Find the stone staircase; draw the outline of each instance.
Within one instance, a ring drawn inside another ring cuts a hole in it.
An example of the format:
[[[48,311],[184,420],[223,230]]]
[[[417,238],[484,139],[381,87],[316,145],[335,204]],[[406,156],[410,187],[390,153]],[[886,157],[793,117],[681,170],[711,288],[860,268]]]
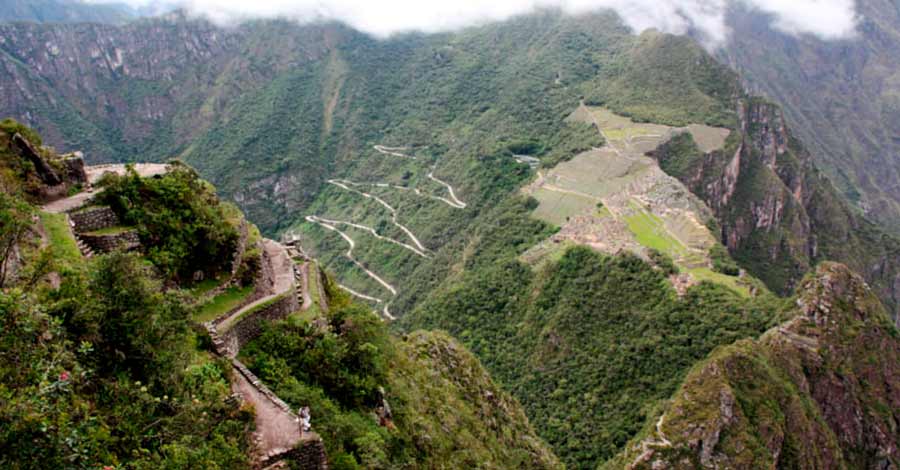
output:
[[[94,255],[94,251],[81,237],[76,234],[75,237],[76,243],[81,253],[84,258],[92,258]]]

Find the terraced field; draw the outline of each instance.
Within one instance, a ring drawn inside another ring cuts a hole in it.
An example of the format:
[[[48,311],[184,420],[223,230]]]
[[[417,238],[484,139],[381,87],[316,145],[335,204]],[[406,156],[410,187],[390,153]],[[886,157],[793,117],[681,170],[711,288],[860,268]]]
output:
[[[711,151],[723,147],[730,130],[700,125],[677,128],[647,123],[637,123],[602,108],[582,105],[566,119],[593,124],[605,139],[607,145],[580,154],[548,171],[539,171],[534,182],[523,190],[540,201],[533,216],[561,227],[560,231],[550,239],[526,253],[522,258],[532,264],[558,251],[553,245],[582,244],[612,254],[627,250],[646,257],[651,249],[670,255],[682,272],[682,283],[713,279],[744,291],[733,279],[712,271],[708,251],[717,242],[703,222],[713,217],[710,210],[677,180],[665,174],[655,160],[645,155],[678,133],[689,131],[704,151]]]

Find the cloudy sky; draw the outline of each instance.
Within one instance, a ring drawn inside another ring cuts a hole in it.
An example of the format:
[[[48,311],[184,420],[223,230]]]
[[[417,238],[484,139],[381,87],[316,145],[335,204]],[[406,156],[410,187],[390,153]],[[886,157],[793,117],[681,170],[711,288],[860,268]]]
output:
[[[227,23],[249,18],[272,17],[288,17],[302,22],[323,19],[339,20],[379,37],[385,37],[398,32],[415,31],[432,32],[449,30],[480,23],[501,20],[539,8],[556,7],[573,14],[608,8],[615,9],[636,32],[651,27],[680,35],[690,28],[702,31],[711,46],[727,40],[728,31],[724,19],[725,6],[730,2],[740,2],[770,14],[775,27],[794,34],[813,34],[826,39],[851,37],[857,24],[853,0],[442,0],[145,0],[86,0],[94,2],[125,2],[137,6],[178,6],[221,23]]]

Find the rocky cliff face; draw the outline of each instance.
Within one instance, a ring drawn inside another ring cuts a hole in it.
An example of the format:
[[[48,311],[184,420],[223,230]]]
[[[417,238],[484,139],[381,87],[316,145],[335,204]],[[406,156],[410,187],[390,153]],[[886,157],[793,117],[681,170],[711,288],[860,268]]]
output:
[[[797,468],[822,469],[855,468],[896,468],[900,461],[898,424],[900,407],[900,334],[889,322],[882,305],[864,280],[843,265],[824,263],[801,284],[795,318],[767,332],[758,340],[745,340],[716,351],[709,360],[697,366],[673,398],[668,408],[615,464],[633,469],[686,468]]]
[[[54,25],[10,24],[0,26],[0,68],[3,72],[0,107],[5,113],[28,118],[27,124],[41,130],[48,142],[64,148],[74,141],[84,145],[83,150],[95,161],[107,161],[121,156],[121,149],[109,138],[116,134],[136,151],[151,145],[150,139],[160,139],[162,127],[173,120],[182,103],[209,86],[208,82],[221,72],[228,61],[228,54],[237,48],[240,37],[239,32],[221,30],[207,23],[159,19],[121,27],[97,24]],[[87,138],[77,138],[78,129],[95,133]],[[190,134],[183,130],[173,139],[177,142]]]
[[[776,30],[767,16],[735,2],[728,20],[733,32],[730,41],[717,55],[739,73],[753,92],[763,94],[784,106],[790,124],[813,152],[816,162],[844,193],[876,220],[890,226],[896,234],[900,223],[900,188],[895,184],[899,169],[896,156],[900,150],[900,83],[897,72],[900,62],[900,13],[894,0],[870,0],[855,3],[860,15],[856,36],[847,40],[825,41],[811,35],[795,36]]]
[[[174,13],[163,17],[138,21],[120,26],[104,24],[0,24],[0,116],[12,116],[41,132],[46,142],[60,150],[82,150],[90,164],[114,161],[163,161],[182,155],[219,186],[226,196],[239,200],[264,227],[301,199],[311,197],[311,190],[318,187],[318,170],[303,168],[286,177],[284,169],[259,164],[243,169],[235,176],[234,168],[245,163],[203,151],[191,152],[193,144],[204,135],[217,142],[238,137],[218,135],[216,127],[252,113],[245,108],[265,101],[255,93],[273,86],[273,81],[284,73],[321,58],[342,39],[343,29],[334,25],[312,25],[301,28],[286,22],[268,22],[262,27],[251,23],[227,29]],[[260,137],[256,122],[247,125],[254,137],[250,139],[259,152],[272,160],[285,150],[254,139]],[[266,188],[247,191],[247,180],[265,181]],[[235,149],[233,153],[247,159],[248,149]],[[304,108],[294,107],[291,112],[301,115]],[[287,90],[285,96],[293,96],[293,90]]]
[[[742,264],[775,291],[788,293],[806,272],[819,261],[832,260],[844,263],[863,274],[896,318],[900,290],[900,243],[847,204],[824,175],[818,171],[809,152],[792,134],[779,107],[762,99],[740,99],[737,106],[738,128],[724,151],[702,154],[695,145],[684,145],[685,136],[674,140],[655,153],[663,168],[674,173],[713,208],[720,227],[722,241]]]

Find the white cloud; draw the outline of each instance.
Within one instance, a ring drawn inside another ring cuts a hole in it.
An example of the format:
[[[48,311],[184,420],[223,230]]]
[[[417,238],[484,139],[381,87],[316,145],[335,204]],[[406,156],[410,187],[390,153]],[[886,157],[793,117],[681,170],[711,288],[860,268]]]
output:
[[[762,11],[772,14],[775,27],[789,33],[809,33],[814,34],[824,39],[838,39],[854,36],[857,20],[857,15],[852,0],[742,0],[748,4]]]
[[[557,7],[569,13],[581,13],[603,9],[615,9],[630,27],[638,32],[651,27],[680,35],[690,30],[700,33],[708,45],[720,44],[727,39],[728,29],[725,23],[725,11],[729,2],[740,2],[771,15],[774,27],[793,34],[813,34],[828,40],[852,36],[855,30],[856,16],[853,0],[447,0],[441,1],[429,0],[123,0],[132,5],[144,7],[162,3],[180,6],[195,14],[203,15],[217,22],[228,23],[245,19],[268,17],[286,17],[303,22],[319,19],[339,20],[368,33],[382,37],[398,32],[413,31],[433,32],[450,30],[470,25],[502,20],[543,7]],[[122,0],[86,0],[96,2],[110,2]]]

